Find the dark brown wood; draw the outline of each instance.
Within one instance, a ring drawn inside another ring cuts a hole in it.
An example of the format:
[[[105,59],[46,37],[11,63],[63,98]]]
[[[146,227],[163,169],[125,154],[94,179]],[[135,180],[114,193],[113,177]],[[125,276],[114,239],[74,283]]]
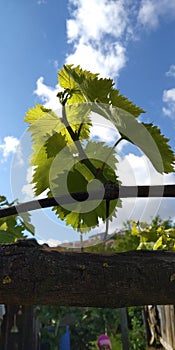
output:
[[[6,312],[3,318],[1,329],[0,346],[0,350],[17,350],[15,349],[22,350],[39,350],[39,325],[37,320],[34,315],[34,307],[30,305],[24,305],[26,306],[18,305],[5,305]]]
[[[165,304],[175,304],[175,253],[171,252],[155,251],[134,251],[122,253],[105,254],[53,251],[37,244],[35,240],[27,240],[12,244],[5,244],[0,246],[0,303],[24,305],[29,304],[34,305],[38,304],[61,305],[93,306],[100,307],[122,307],[134,305]]]

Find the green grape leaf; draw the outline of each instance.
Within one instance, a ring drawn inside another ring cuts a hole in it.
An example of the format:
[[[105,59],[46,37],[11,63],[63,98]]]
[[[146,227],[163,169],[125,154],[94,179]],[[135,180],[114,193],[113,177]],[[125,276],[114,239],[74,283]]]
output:
[[[9,243],[14,242],[19,238],[24,238],[24,237],[22,234],[20,237],[16,237],[16,235],[13,235],[15,234],[7,231],[0,230],[0,243]]]
[[[153,247],[153,251],[154,250],[162,249],[163,243],[163,238],[164,237],[160,236],[155,243]]]
[[[175,238],[175,228],[169,228],[171,229],[166,229],[165,231],[166,235],[174,240]]]
[[[23,227],[23,229],[27,231],[33,235],[35,234],[35,228],[33,224],[31,222],[31,215],[27,212],[23,213],[20,213],[20,215],[19,219],[20,223]]]
[[[154,243],[152,242],[140,242],[140,243],[137,248],[137,250],[153,250]]]
[[[39,145],[43,145],[43,141],[44,142],[48,139],[48,135],[52,136],[53,132],[60,132],[65,129],[65,127],[61,120],[61,118],[57,116],[54,112],[48,111],[44,113],[43,113],[38,116],[38,119],[34,121],[28,129],[29,133],[30,131],[32,135],[32,140],[34,144],[37,143],[39,147]],[[28,121],[27,117],[25,121]]]
[[[38,195],[42,193],[50,187],[49,180],[50,182],[50,169],[55,158],[64,148],[68,147],[68,152],[66,152],[66,158],[61,158],[57,172],[63,172],[62,167],[68,160],[67,156],[73,160],[73,154],[76,154],[77,150],[67,128],[62,121],[63,120],[50,110],[40,108],[37,106],[27,113],[25,120],[31,124],[28,130],[32,134],[33,146],[32,145],[33,151],[30,164],[33,166],[33,177],[32,182],[34,185],[35,195]],[[66,106],[67,119],[73,131],[78,137],[78,139],[83,140],[88,139],[90,130],[91,122],[89,116],[89,107],[85,105],[79,106]]]
[[[102,199],[101,201],[97,201],[77,202],[77,201],[72,204],[66,205],[66,207],[62,206],[54,207],[53,209],[61,220],[65,221],[66,225],[71,225],[76,230],[82,232],[86,232],[99,225],[100,219],[102,219],[105,223],[106,217],[106,202]],[[66,189],[68,194],[71,193],[84,192],[97,189],[98,184],[92,181],[96,179],[83,162],[80,160],[73,165],[69,171],[65,171],[64,173],[57,176],[55,171],[55,178],[51,181],[53,182],[52,191],[49,196],[53,195],[56,196],[64,195]],[[85,148],[85,151],[90,161],[98,171],[104,167],[103,171],[106,172],[107,179],[117,183],[118,181],[115,171],[116,167],[116,159],[114,150],[108,159],[107,164],[103,165],[109,154],[111,149],[103,143],[88,142]],[[121,206],[120,200],[115,200],[110,202],[110,219],[116,216],[116,208]]]
[[[119,90],[112,89],[110,93],[110,100],[112,104],[112,105],[127,111],[129,113],[135,117],[138,117],[141,113],[145,113],[145,112],[142,108],[138,107],[132,102],[127,99],[127,98],[120,94],[119,95]]]
[[[173,168],[175,158],[173,152],[168,144],[168,139],[163,136],[160,132],[159,128],[151,124],[142,123],[137,121],[137,119],[132,116],[126,111],[117,107],[99,104],[92,104],[93,111],[100,114],[104,117],[109,120],[115,125],[123,139],[127,140],[127,141],[132,143],[140,149],[148,158],[151,162],[155,169],[160,173],[166,173],[174,171],[174,166]]]
[[[66,89],[70,89],[70,98],[67,103],[90,102],[95,102],[111,104],[112,102],[112,105],[127,111],[127,112],[136,117],[145,112],[142,108],[138,107],[124,96],[119,94],[119,90],[116,90],[113,88],[114,84],[113,80],[104,78],[99,78],[99,74],[94,74],[86,70],[82,70],[79,66],[75,67],[72,65],[65,65],[63,69],[59,72],[59,81],[60,85]]]
[[[36,106],[32,108],[29,109],[25,116],[25,117],[24,121],[30,124],[33,124],[37,120],[50,111],[41,105],[40,104],[36,104]]]
[[[34,185],[35,195],[39,195],[46,190],[50,188],[50,182],[52,177],[50,178],[51,174],[54,174],[52,169],[52,173],[50,173],[52,165],[56,156],[65,148],[66,144],[65,138],[59,133],[55,133],[47,139],[43,146],[38,149],[36,143],[36,151],[32,155],[31,165],[34,167],[33,174],[32,182]],[[68,147],[66,147],[66,158],[60,156],[59,163],[55,171],[58,174],[63,172],[64,165],[68,162],[70,157],[73,158],[72,153]],[[65,156],[65,151],[64,154]]]
[[[67,144],[64,136],[60,133],[54,132],[52,136],[48,138],[45,144],[47,158],[52,158],[56,157],[56,156],[66,145]]]
[[[122,95],[115,89],[113,80],[100,78],[99,74],[95,74],[72,65],[65,65],[58,74],[59,85],[65,90],[57,93],[63,108],[58,114],[37,104],[35,108],[31,108],[27,113],[25,119],[30,125],[29,130],[32,136],[33,146],[33,153],[31,157],[31,162],[34,172],[32,181],[35,187],[35,193],[40,194],[47,189],[49,196],[68,195],[73,192],[88,191],[90,196],[92,190],[98,188],[104,191],[104,184],[108,181],[119,183],[116,173],[116,159],[114,150],[103,143],[97,143],[89,142],[91,122],[90,113],[94,112],[99,114],[114,124],[122,138],[138,147],[149,159],[157,171],[161,173],[174,171],[174,155],[169,145],[168,141],[156,126],[139,122],[137,118],[144,110],[138,107]],[[53,209],[58,217],[77,231],[85,232],[99,225],[100,221],[106,221],[106,204],[102,197],[102,201],[92,200],[81,202],[75,201],[71,204],[64,206],[58,206]],[[149,242],[154,232],[148,233],[146,229],[140,236],[141,241],[140,245],[154,244]],[[116,206],[121,207],[121,200],[112,200],[110,204],[110,219],[116,216]],[[157,232],[154,243],[159,239]]]
[[[35,157],[32,154],[32,158],[31,165],[34,166],[33,171],[32,183],[34,184],[35,195],[38,195],[42,193],[49,188],[49,170],[52,164],[53,158],[47,156],[47,153],[45,147],[43,147],[45,146],[41,147]]]
[[[67,181],[68,189],[69,193],[73,193],[86,191],[87,187],[87,183],[88,183],[86,179],[80,171],[79,171],[74,167],[70,170],[68,174]]]
[[[110,79],[106,79],[98,78],[99,74],[94,74],[88,71],[82,69],[78,66],[74,68],[72,65],[65,65],[59,74],[59,82],[61,86],[67,89],[70,89],[70,98],[68,102],[69,103],[89,102],[93,102],[98,101],[102,103],[108,103],[109,99],[108,95],[112,88],[115,83]]]
[[[68,123],[71,127],[78,137],[79,140],[88,140],[89,138],[90,132],[90,128],[92,125],[91,120],[89,116],[91,109],[87,103],[83,103],[81,104],[76,104],[72,105],[68,104],[66,107],[66,112]]]
[[[147,229],[140,232],[139,235],[145,242],[149,241],[153,242],[157,241],[158,235],[157,236],[156,231],[148,228]]]
[[[64,72],[64,78],[62,82],[65,88],[69,88],[71,89],[75,87],[79,90],[79,94],[82,94],[87,102],[94,102],[91,107],[93,111],[99,113],[114,123],[123,138],[131,142],[141,149],[150,160],[157,171],[161,173],[165,172],[166,173],[174,171],[173,165],[174,161],[174,155],[170,147],[167,143],[168,140],[161,134],[159,129],[151,124],[147,124],[136,122],[133,117],[138,117],[140,113],[144,113],[144,110],[138,107],[126,98],[119,94],[119,90],[113,89],[113,81],[110,79],[99,79],[98,75],[82,70],[79,66],[74,68],[71,66],[64,66],[62,73]],[[108,105],[103,106],[104,103],[108,103]],[[71,103],[71,96],[69,102]],[[111,106],[117,106],[115,108]]]
[[[64,136],[60,133],[55,132],[52,136],[48,137],[43,145],[44,146],[39,147],[37,143],[34,146],[34,151],[31,158],[31,164],[33,167],[33,173],[32,182],[34,185],[35,195],[39,195],[48,189],[49,191],[55,173],[57,177],[59,173],[63,173],[70,163],[74,162],[74,155],[77,151],[76,147],[74,143],[69,144]]]
[[[58,76],[58,81],[61,87],[65,89],[65,90],[69,90],[71,95],[69,101],[70,104],[79,103],[84,103],[85,101],[85,99],[80,90],[78,86],[70,75],[66,67],[71,69],[72,65],[69,65],[65,66],[59,71]]]
[[[141,123],[143,124],[143,125],[147,130],[157,146],[159,152],[162,159],[163,167],[162,172],[167,173],[172,172],[174,171],[174,167],[175,157],[173,152],[171,148],[168,144],[169,139],[165,137],[165,136],[161,134],[160,129],[156,126],[152,124]],[[149,156],[152,152],[152,151],[149,146],[148,148],[149,148],[148,154],[148,158],[150,158]],[[152,161],[154,155],[153,155],[150,160]],[[155,163],[155,162],[156,161],[152,162]]]
[[[29,213],[25,213],[18,215],[18,214],[7,217],[0,218],[0,242],[3,243],[7,243],[14,242],[19,239],[22,238],[26,238],[25,233],[30,232],[28,233],[34,234],[35,230],[33,225],[31,223],[31,218]],[[1,206],[10,207],[16,204],[16,200],[11,203],[9,203],[5,196],[0,196],[0,204]]]
[[[171,227],[172,223],[172,222],[168,220],[162,221],[158,215],[152,222],[151,224],[143,223],[145,222],[140,222],[130,221],[130,231],[132,235],[137,235],[140,240],[139,244],[137,248],[138,250],[142,249],[157,250],[159,250],[157,249],[174,251],[175,249],[175,231],[174,227]],[[168,227],[170,228],[165,228]]]
[[[52,136],[54,132],[61,133],[66,140],[68,144],[73,142],[66,127],[62,121],[62,118],[55,113],[50,110],[44,109],[44,112],[38,105],[34,108],[30,109],[30,111],[26,113],[25,121],[31,124],[28,130],[32,135],[32,140],[34,144],[34,148],[35,148],[37,153],[38,148],[42,146],[47,140],[49,136]],[[91,122],[89,116],[90,110],[87,105],[79,105],[77,106],[66,106],[66,110],[68,122],[71,127],[76,134],[78,134],[79,139],[88,139]]]
[[[5,196],[0,195],[0,207],[4,206],[5,205],[9,205],[9,204]]]

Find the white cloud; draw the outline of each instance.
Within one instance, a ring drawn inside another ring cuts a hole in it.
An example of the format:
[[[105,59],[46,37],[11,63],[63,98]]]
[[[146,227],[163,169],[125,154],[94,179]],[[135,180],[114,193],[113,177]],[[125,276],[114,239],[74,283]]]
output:
[[[67,37],[68,43],[73,45],[72,53],[67,56],[66,63],[72,63],[76,65],[80,64],[83,68],[88,69],[94,72],[98,72],[103,76],[109,76],[117,78],[122,68],[126,65],[127,59],[127,47],[128,41],[139,37],[140,33],[147,28],[152,29],[156,29],[162,19],[170,19],[175,17],[175,2],[164,0],[143,0],[136,2],[133,0],[99,0],[69,0],[69,9],[70,17],[67,21]]]
[[[3,141],[0,145],[0,151],[2,155],[3,159],[3,161],[7,160],[8,156],[11,154],[17,153],[16,152],[18,148],[19,150],[20,145],[20,141],[15,137],[11,136],[7,136],[5,137],[4,137]]]
[[[54,60],[53,63],[56,70],[58,70],[59,65],[58,60]]]
[[[117,210],[117,218],[114,218],[109,227],[109,232],[110,234],[117,230],[120,230],[123,226],[123,222],[132,219],[142,221],[150,222],[156,215],[160,215],[162,219],[166,219],[170,217],[174,217],[174,213],[172,203],[173,200],[173,206],[175,199],[159,198],[130,198],[122,199],[122,208]],[[155,185],[175,184],[175,174],[173,173],[168,174],[164,175],[159,174],[153,167],[149,160],[143,155],[139,156],[132,154],[128,154],[118,158],[120,159],[117,165],[117,173],[123,185],[128,186]],[[103,232],[105,228],[105,224],[100,224],[99,232]],[[136,192],[137,195],[137,189]]]
[[[153,1],[149,0],[145,0],[144,2],[143,0],[138,14],[138,20],[141,24],[153,27],[156,27],[158,24],[158,13],[157,13],[155,8],[156,6]]]
[[[171,65],[169,69],[165,74],[166,76],[170,77],[174,77],[175,79],[175,65]]]
[[[33,198],[38,199],[43,198],[47,196],[47,190],[42,193],[41,195],[35,196],[34,189],[35,186],[34,185],[32,182],[33,175],[34,171],[34,167],[31,167],[31,166],[26,169],[26,176],[25,180],[26,182],[22,187],[21,191],[23,196],[22,201],[29,201],[33,199]]]
[[[169,117],[171,117],[172,112],[171,109],[169,109],[165,107],[163,107],[162,110],[165,115]]]
[[[126,5],[126,1],[120,0],[115,1],[101,0],[100,3],[95,0],[70,0],[69,4],[71,8],[71,18],[67,20],[67,33],[68,43],[73,43],[73,53],[67,56],[66,63],[72,63],[76,65],[80,64],[85,69],[91,70],[93,72],[98,72],[103,76],[113,76],[114,78],[118,76],[119,72],[126,64],[126,52],[124,43],[127,34],[131,31],[129,23],[129,18],[128,16],[129,12]]]
[[[55,86],[55,88],[53,88],[44,84],[44,78],[42,77],[40,77],[37,81],[36,83],[37,87],[34,93],[39,97],[46,108],[51,108],[56,110],[60,106],[59,101],[59,100],[56,96],[59,89],[58,85]]]
[[[38,243],[42,245],[43,244],[47,244],[51,247],[56,247],[61,244],[64,243],[59,240],[53,239],[54,238],[49,238],[49,239],[45,241],[40,239],[39,238]]]
[[[26,175],[26,184],[24,185],[23,186],[21,191],[24,196],[24,200],[23,198],[24,201],[32,200],[30,199],[34,198],[34,186],[35,185],[31,184],[33,173],[33,167],[29,167],[27,170]]]
[[[51,64],[54,68],[56,71],[57,72],[59,68],[59,61],[56,59],[49,59],[49,64]]]
[[[67,23],[67,41],[72,47],[71,52],[65,57],[65,63],[79,65],[84,69],[97,73],[104,77],[111,77],[116,80],[127,62],[127,47],[129,40],[138,39],[140,34],[146,29],[155,29],[161,20],[175,18],[175,1],[159,0],[142,0],[136,3],[134,0],[78,0],[68,0],[69,16]],[[44,78],[40,77],[37,81],[37,87],[34,93],[39,97],[46,107],[50,108],[57,109],[58,105],[58,100],[56,96],[58,85],[54,89],[44,84]],[[174,65],[166,75],[174,74]],[[58,60],[52,61],[55,67],[58,68]],[[164,113],[169,114],[168,109],[164,109]],[[41,3],[45,0],[40,0]]]
[[[100,142],[104,142],[108,144],[109,146],[113,146],[120,137],[120,135],[113,123],[101,116],[96,114],[93,114],[91,115],[92,125],[90,129],[90,137],[92,140],[94,139]],[[124,140],[122,140],[117,146],[116,152],[121,152],[123,148],[128,142]]]
[[[76,9],[73,11],[72,18],[67,21],[67,29],[68,41],[70,42],[81,39],[81,42],[85,43],[88,41],[93,40],[97,42],[101,41],[105,35],[111,35],[115,38],[120,38],[124,32],[126,28],[128,20],[127,12],[124,7],[124,1],[116,1],[100,0],[100,4],[97,0],[81,0],[75,1],[70,0],[69,3],[76,6]]]
[[[156,171],[152,164],[149,160],[145,155],[138,156],[134,154],[130,153],[120,158],[117,166],[118,170],[119,177],[121,180],[123,185],[156,185],[171,184],[175,183],[175,175],[174,173],[166,174],[161,174]],[[129,178],[128,176],[129,173]]]
[[[39,5],[43,5],[47,4],[47,1],[45,0],[37,0],[37,4]]]
[[[69,64],[73,63],[75,66],[80,64],[83,69],[87,69],[94,73],[100,73],[101,76],[106,77],[117,77],[121,69],[125,66],[126,62],[126,58],[125,49],[120,43],[116,43],[112,44],[108,42],[107,44],[97,46],[92,43],[84,43],[80,42],[74,45],[74,52],[66,57],[66,63]]]
[[[163,91],[163,95],[162,99],[165,104],[165,106],[163,106],[162,110],[165,115],[172,118],[173,119],[175,119],[175,88],[170,88],[172,89],[165,90]],[[165,74],[166,76],[175,78],[175,65],[171,65],[169,69]]]
[[[118,134],[116,129],[107,127],[103,126],[105,125],[98,124],[96,124],[92,126],[90,130],[90,136],[92,139],[94,138],[98,140],[99,141],[109,143],[111,144],[115,143],[118,138]]]
[[[163,96],[163,101],[166,102],[175,102],[175,88],[171,88],[173,89],[165,90],[164,89]]]
[[[142,0],[138,14],[138,22],[148,28],[152,29],[156,28],[159,24],[162,18],[170,20],[171,19],[175,17],[175,1],[173,0],[172,1],[162,0],[156,1],[158,0]]]
[[[175,119],[175,88],[171,88],[173,89],[164,90],[163,93],[163,98],[162,98],[164,103],[166,104],[166,107],[163,107],[163,113],[167,116],[172,118]]]

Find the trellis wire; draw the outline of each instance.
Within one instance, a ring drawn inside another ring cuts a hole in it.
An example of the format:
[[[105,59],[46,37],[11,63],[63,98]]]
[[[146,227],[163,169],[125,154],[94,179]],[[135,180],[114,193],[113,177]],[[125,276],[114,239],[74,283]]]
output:
[[[109,187],[105,188],[105,192],[103,198],[101,198],[101,191],[97,191],[87,192],[81,192],[58,196],[48,198],[38,199],[18,204],[8,207],[4,207],[0,209],[0,218],[7,217],[13,215],[48,207],[59,206],[66,204],[70,204],[75,202],[75,200],[80,201],[78,202],[84,201],[88,199],[90,193],[91,200],[95,200],[102,199],[110,201],[119,198],[159,198],[164,197],[171,198],[175,197],[175,185],[164,185],[142,186],[120,186],[112,183]]]

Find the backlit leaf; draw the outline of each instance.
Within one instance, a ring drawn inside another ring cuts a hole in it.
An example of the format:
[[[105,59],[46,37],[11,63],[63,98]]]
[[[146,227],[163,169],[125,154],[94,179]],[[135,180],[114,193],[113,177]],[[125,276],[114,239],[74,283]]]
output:
[[[116,127],[123,138],[124,139],[138,147],[148,158],[151,162],[156,170],[160,173],[166,173],[174,171],[174,162],[175,158],[173,152],[168,144],[169,140],[162,135],[158,127],[151,124],[142,123],[137,121],[137,119],[132,116],[124,110],[119,108],[106,105],[98,104],[93,104],[92,107],[93,111],[100,114],[104,117],[112,122]]]
[[[138,107],[132,102],[127,99],[127,98],[120,94],[119,95],[119,90],[116,90],[112,89],[112,90],[110,93],[110,100],[112,104],[112,105],[127,111],[129,113],[135,117],[138,117],[141,113],[145,113],[145,112],[142,108]]]
[[[33,235],[35,231],[34,227],[31,223],[31,218],[29,213],[26,213],[18,215],[18,214],[7,217],[4,217],[0,218],[0,242],[3,243],[7,243],[14,242],[19,239],[25,239],[26,237],[27,232],[31,233]],[[0,196],[0,206],[6,207],[10,207],[15,204],[18,204],[15,202],[9,203],[5,196]]]
[[[54,210],[60,219],[65,219],[66,225],[70,225],[76,230],[82,232],[87,232],[93,228],[99,225],[101,218],[105,223],[106,217],[106,202],[103,200],[99,201],[75,202],[72,204],[68,205],[65,207],[55,207]],[[52,195],[57,196],[65,194],[64,190],[65,188],[64,184],[66,183],[66,186],[68,193],[85,192],[87,191],[87,187],[95,178],[91,172],[87,168],[81,161],[75,164],[69,171],[59,175],[58,177],[53,180],[54,186],[52,187],[53,191]],[[89,142],[86,147],[85,150],[89,160],[90,160],[96,169],[102,168],[109,152],[110,148],[103,143]],[[110,180],[114,182],[118,182],[117,176],[115,172],[116,164],[115,151],[113,151],[108,162],[104,167],[104,170],[108,176],[108,180]],[[121,206],[120,200],[113,200],[110,204],[110,219],[116,216],[116,208]],[[94,208],[92,211],[91,209],[94,204]]]
[[[62,105],[62,110],[55,113],[38,104],[27,112],[25,119],[30,125],[28,129],[31,133],[33,144],[33,152],[31,158],[31,165],[33,169],[33,182],[37,196],[47,189],[47,196],[71,195],[70,193],[89,191],[89,197],[92,190],[98,188],[104,194],[104,184],[108,181],[119,183],[116,173],[116,151],[102,143],[90,142],[91,112],[99,114],[111,122],[115,126],[122,138],[138,147],[149,159],[159,173],[174,171],[174,155],[169,145],[168,141],[156,126],[139,122],[136,118],[145,111],[130,101],[115,88],[113,79],[100,78],[99,74],[95,74],[72,65],[65,65],[58,74],[58,80],[62,90],[57,95]],[[76,231],[86,232],[95,227],[102,221],[106,221],[106,203],[102,196],[101,201],[94,200],[81,202],[74,199],[74,203],[64,206],[58,206],[53,209],[60,220],[64,220],[67,225],[71,225]],[[140,232],[136,226],[133,234],[141,237],[140,248],[155,244],[159,237],[158,232],[154,232],[146,228]],[[116,216],[116,208],[121,206],[120,200],[112,200],[110,204],[110,219]],[[167,235],[167,244],[171,244]]]
[[[157,147],[160,154],[162,160],[163,166],[162,172],[167,173],[172,172],[174,171],[174,167],[175,157],[173,152],[171,148],[168,143],[169,139],[162,135],[159,128],[153,124],[149,124],[143,123],[144,126],[147,130],[154,141]],[[144,154],[145,153],[152,162],[154,166],[156,159],[154,159],[153,150],[150,149],[150,145],[148,145],[148,151],[145,150]]]

